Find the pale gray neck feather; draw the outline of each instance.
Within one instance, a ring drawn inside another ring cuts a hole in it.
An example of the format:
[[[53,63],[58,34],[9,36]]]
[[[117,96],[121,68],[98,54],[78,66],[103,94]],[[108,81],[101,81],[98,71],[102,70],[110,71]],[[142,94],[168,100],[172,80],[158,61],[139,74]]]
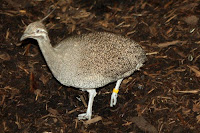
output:
[[[66,49],[64,51],[60,49],[53,47],[52,46],[48,37],[47,35],[47,40],[43,39],[37,40],[40,48],[48,66],[56,79],[61,83],[67,86],[71,86],[73,85],[72,80],[74,76],[75,73],[76,75],[76,65],[74,65],[78,62],[74,62],[74,57],[70,50]],[[58,45],[56,46],[62,45],[62,43]]]
[[[53,74],[55,78],[59,80],[60,74],[59,70],[60,70],[61,65],[62,67],[62,57],[59,56],[62,56],[58,53],[57,52],[52,46],[48,37],[47,36],[47,40],[43,39],[38,39],[37,42],[38,40],[38,44],[40,48],[40,50],[41,50],[44,57],[48,66]]]

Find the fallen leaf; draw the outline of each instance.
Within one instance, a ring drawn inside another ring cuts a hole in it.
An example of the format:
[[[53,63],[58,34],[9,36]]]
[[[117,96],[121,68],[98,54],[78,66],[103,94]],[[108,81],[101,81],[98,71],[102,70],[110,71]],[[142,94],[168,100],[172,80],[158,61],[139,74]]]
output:
[[[60,6],[66,6],[67,5],[67,1],[63,0],[60,0],[56,3]]]
[[[81,10],[78,12],[76,12],[78,13],[71,18],[74,18],[76,19],[85,18],[91,15],[91,13],[86,11],[84,8],[83,10]]]
[[[99,24],[104,27],[108,27],[109,24],[108,21],[99,21]]]
[[[195,112],[200,112],[200,102],[196,103],[194,103],[193,106],[192,110]]]
[[[9,54],[5,52],[1,52],[0,55],[0,59],[4,61],[7,61],[11,59]]]
[[[56,116],[59,115],[58,111],[54,109],[50,108],[49,107],[48,112]]]
[[[158,32],[155,25],[153,25],[149,27],[151,35],[152,34],[155,38],[157,36]]]
[[[46,85],[46,83],[50,80],[51,76],[50,74],[49,76],[49,74],[45,76],[45,75],[42,74],[40,78],[39,77],[40,82],[41,80],[43,84]]]
[[[156,133],[158,132],[156,128],[148,122],[141,116],[137,117],[135,117],[131,118],[131,122],[135,123],[139,128],[145,132]]]
[[[184,20],[187,24],[192,25],[197,25],[197,24],[199,20],[199,18],[197,16],[193,15],[191,16],[183,17],[183,22]]]
[[[128,78],[124,79],[122,82],[122,84],[127,84],[134,79],[131,77]]]

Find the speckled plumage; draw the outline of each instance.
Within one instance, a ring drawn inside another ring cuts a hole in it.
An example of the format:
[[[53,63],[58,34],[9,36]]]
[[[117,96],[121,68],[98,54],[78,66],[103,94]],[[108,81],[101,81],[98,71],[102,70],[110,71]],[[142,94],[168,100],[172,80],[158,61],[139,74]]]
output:
[[[84,34],[79,36],[75,36],[68,38],[64,40],[55,48],[58,53],[62,53],[64,59],[71,57],[70,63],[67,67],[62,69],[66,69],[62,72],[62,76],[66,78],[65,81],[61,83],[70,86],[74,86],[80,88],[97,88],[105,85],[109,83],[117,80],[131,75],[135,70],[139,69],[142,65],[146,59],[145,53],[139,45],[134,41],[119,35],[114,34],[105,32],[93,32],[95,33]],[[65,71],[67,71],[67,68],[73,71],[72,77],[67,78],[66,77]],[[69,84],[69,80],[74,80]],[[77,80],[79,82],[73,82]],[[62,50],[65,49],[65,51]]]
[[[135,70],[139,70],[140,68],[146,60],[146,56],[144,51],[139,44],[132,40],[128,38],[118,35],[112,33],[104,32],[97,32],[69,37],[64,40],[54,47],[50,43],[47,30],[43,24],[39,21],[37,21],[28,25],[21,39],[32,38],[37,40],[40,48],[47,63],[55,78],[63,84],[67,86],[71,86],[87,90],[97,88],[104,86],[110,82],[119,81],[118,86],[119,86],[123,78],[131,75]],[[92,105],[93,99],[96,94],[96,90],[88,90],[89,94],[92,94],[90,98],[92,102],[90,103],[86,114],[80,115],[80,119],[91,118]],[[117,95],[113,95],[110,100],[115,102],[111,102],[111,106],[115,105],[116,101]]]
[[[53,74],[63,85],[76,87],[79,88],[98,88],[103,86],[111,82],[117,81],[117,80],[131,75],[134,71],[139,69],[142,66],[146,59],[145,53],[138,43],[128,38],[118,35],[112,33],[104,32],[97,32],[85,34],[74,36],[67,38],[54,47],[51,46],[47,31],[42,23],[38,21],[33,23],[28,26],[24,33],[32,32],[37,28],[45,29],[44,30],[43,34],[39,36],[30,35],[25,38],[33,38],[37,40],[43,54],[49,67]]]

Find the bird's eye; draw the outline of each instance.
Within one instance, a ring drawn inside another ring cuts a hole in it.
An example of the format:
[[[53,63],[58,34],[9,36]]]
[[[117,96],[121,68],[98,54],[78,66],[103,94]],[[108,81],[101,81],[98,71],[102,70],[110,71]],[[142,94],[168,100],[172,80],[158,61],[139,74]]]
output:
[[[39,33],[40,32],[39,28],[37,31],[36,29],[36,33]]]

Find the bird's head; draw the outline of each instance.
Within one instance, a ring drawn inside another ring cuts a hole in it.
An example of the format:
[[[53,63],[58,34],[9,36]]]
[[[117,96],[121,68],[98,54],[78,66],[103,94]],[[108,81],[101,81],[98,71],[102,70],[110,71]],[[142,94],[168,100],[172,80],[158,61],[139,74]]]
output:
[[[43,39],[48,40],[48,33],[44,25],[41,21],[38,21],[34,22],[28,25],[24,32],[24,33],[20,39],[20,41],[22,41],[28,38],[32,38],[38,40]]]

